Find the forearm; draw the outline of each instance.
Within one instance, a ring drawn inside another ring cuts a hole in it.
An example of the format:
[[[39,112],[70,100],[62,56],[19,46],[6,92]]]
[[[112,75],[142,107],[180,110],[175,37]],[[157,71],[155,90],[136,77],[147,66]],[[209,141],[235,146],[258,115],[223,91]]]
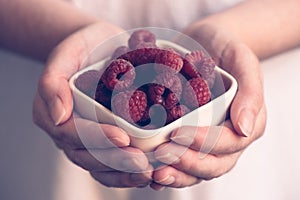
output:
[[[98,20],[81,12],[71,5],[60,0],[0,0],[0,23],[1,27],[0,32],[0,47],[8,49],[39,60],[45,60],[53,48],[66,37],[77,30]]]
[[[236,36],[239,39],[250,47],[259,58],[265,58],[288,49],[293,48],[300,45],[300,21],[299,23],[300,15],[300,0],[248,0],[232,8],[220,13],[208,17],[195,23],[198,25],[208,23],[213,24],[222,28]]]

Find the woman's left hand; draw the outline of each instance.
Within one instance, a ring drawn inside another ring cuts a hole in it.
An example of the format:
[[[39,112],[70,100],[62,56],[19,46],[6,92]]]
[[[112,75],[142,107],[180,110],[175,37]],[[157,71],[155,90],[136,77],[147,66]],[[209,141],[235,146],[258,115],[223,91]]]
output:
[[[220,176],[231,170],[237,162],[243,151],[254,141],[263,135],[266,123],[266,108],[264,103],[263,86],[263,78],[258,59],[247,46],[242,43],[225,30],[214,25],[206,24],[194,24],[187,29],[186,34],[192,37],[202,45],[216,61],[217,65],[224,69],[235,77],[238,83],[238,90],[230,109],[230,117],[221,126],[195,127],[182,127],[172,132],[170,137],[171,141],[162,145],[156,150],[155,155],[156,159],[165,164],[164,166],[157,169],[153,175],[153,182],[151,185],[152,189],[158,190],[165,186],[179,188],[190,186],[198,183],[204,180],[209,180]]]

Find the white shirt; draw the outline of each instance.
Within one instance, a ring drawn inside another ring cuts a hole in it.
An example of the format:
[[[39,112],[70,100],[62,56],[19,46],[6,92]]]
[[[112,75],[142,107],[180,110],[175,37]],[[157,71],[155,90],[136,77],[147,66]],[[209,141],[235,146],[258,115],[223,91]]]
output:
[[[104,19],[125,29],[129,29],[141,27],[147,27],[151,26],[169,28],[179,31],[183,29],[191,23],[202,18],[212,13],[218,12],[232,6],[242,0],[104,0],[69,0],[82,10],[98,17]],[[179,189],[168,189],[162,192],[156,192],[148,188],[144,189],[110,189],[92,181],[88,174],[82,174],[82,171],[71,170],[72,167],[62,154],[61,158],[62,162],[60,168],[66,170],[60,170],[61,173],[58,177],[59,187],[57,187],[57,199],[79,199],[79,197],[90,200],[98,199],[131,200],[152,200],[156,199],[171,200],[196,200],[200,199],[203,200],[213,198],[214,190],[213,184],[200,184],[189,188]]]
[[[181,30],[192,22],[212,13],[220,11],[229,7],[243,0],[104,0],[68,0],[73,2],[78,7],[83,10],[100,18],[105,19],[125,29],[129,29],[148,26],[154,26],[174,29],[177,30]]]

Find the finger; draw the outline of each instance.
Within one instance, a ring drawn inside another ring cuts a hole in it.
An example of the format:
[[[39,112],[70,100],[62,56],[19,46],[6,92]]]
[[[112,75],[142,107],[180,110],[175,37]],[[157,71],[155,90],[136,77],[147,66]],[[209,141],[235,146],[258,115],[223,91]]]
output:
[[[38,91],[43,100],[45,101],[53,123],[57,125],[64,123],[71,115],[73,107],[72,93],[71,92],[68,81],[72,74],[79,70],[80,66],[83,61],[83,56],[85,51],[84,46],[79,42],[72,42],[72,39],[69,39],[63,43],[55,48],[49,58],[43,73],[39,81]],[[72,48],[68,48],[70,44],[72,44]]]
[[[92,177],[99,182],[104,185],[108,187],[126,188],[133,187],[144,187],[151,183],[152,177],[151,179],[152,173],[153,172],[139,173],[131,173],[121,172],[115,171],[117,172],[91,172]]]
[[[123,32],[120,28],[105,22],[98,22],[87,27],[77,32],[70,36],[57,46],[51,54],[48,60],[47,65],[40,79],[38,90],[42,98],[47,104],[48,110],[55,125],[62,124],[69,118],[73,108],[71,91],[68,84],[69,78],[82,67],[86,66],[89,62],[100,50],[96,52],[92,52],[93,49],[102,42],[116,34]],[[100,54],[105,54],[106,51],[101,51]]]
[[[123,148],[114,148],[102,150],[73,150],[69,149],[65,150],[66,154],[71,161],[83,168],[89,171],[106,172],[116,171],[129,172],[146,172],[149,168],[149,163],[144,153],[137,149],[129,147]]]
[[[164,163],[170,165],[179,170],[192,176],[197,177],[201,179],[208,180],[218,177],[224,174],[233,168],[238,158],[242,152],[238,152],[234,154],[225,155],[221,156],[216,156],[209,154],[204,155],[204,156],[197,151],[192,150],[187,148],[183,146],[172,143],[167,143],[158,148],[158,149],[155,153],[155,158]]]
[[[57,143],[61,143],[61,147],[66,144],[70,145],[73,149],[96,148],[109,148],[117,146],[119,147],[128,146],[130,142],[129,136],[121,129],[117,127],[106,124],[99,124],[95,122],[76,117],[71,116],[69,120],[62,125],[56,126],[51,122],[51,118],[47,111],[47,108],[45,103],[37,93],[34,101],[33,112],[33,119],[35,123],[49,134]]]
[[[237,152],[243,149],[251,142],[249,138],[241,137],[233,132],[234,131],[230,121],[228,119],[224,124],[224,126],[197,127],[191,126],[185,126],[173,131],[170,137],[172,141],[178,144],[182,145],[199,152],[206,154],[220,155],[221,154],[229,154]]]
[[[169,166],[164,166],[154,171],[156,172],[153,173],[153,181],[157,184],[163,186],[165,186],[177,188],[181,188],[191,186],[199,183],[203,180],[198,178],[199,177],[192,176],[174,168],[175,167]],[[152,187],[154,187],[154,189],[160,189],[162,188],[157,188],[157,186],[153,184],[152,183]]]
[[[164,190],[165,188],[166,187],[162,185],[155,182],[151,182],[150,185],[150,186],[153,190],[160,191]]]
[[[65,135],[64,139],[67,143],[67,141],[74,141],[73,144],[74,148],[83,147],[91,149],[94,148],[98,148],[102,149],[114,147],[122,147],[130,145],[130,139],[128,134],[122,129],[116,126],[111,125],[107,124],[101,124],[91,121],[79,117],[75,117],[63,126],[61,128],[61,132]],[[70,130],[75,129],[75,134],[70,134]]]
[[[259,61],[249,48],[242,44],[234,42],[229,42],[223,52],[221,66],[229,70],[229,71],[236,79],[238,83],[238,90],[231,107],[230,116],[234,127],[238,134],[244,136],[249,137],[252,133],[259,113],[262,108],[264,103],[263,90],[263,79],[261,70],[259,66]]]
[[[232,105],[230,114],[234,127],[239,135],[244,136],[249,136],[252,134],[256,120],[257,115],[263,106],[263,80],[261,71],[258,60],[248,47],[236,41],[233,35],[225,29],[218,26],[204,24],[191,26],[186,32],[203,45],[205,49],[209,52],[211,56],[215,58],[218,65],[230,73],[237,79],[238,85],[238,91]]]
[[[261,137],[264,132],[266,121],[266,109],[264,105],[258,116],[253,133],[250,137],[240,137],[235,131],[230,120],[226,121],[223,126],[197,127],[189,126],[185,126],[175,130],[171,133],[170,138],[175,143],[185,146],[194,150],[199,151],[205,154],[209,153],[210,154],[219,155],[230,154],[238,152],[245,149],[248,145],[258,138]]]

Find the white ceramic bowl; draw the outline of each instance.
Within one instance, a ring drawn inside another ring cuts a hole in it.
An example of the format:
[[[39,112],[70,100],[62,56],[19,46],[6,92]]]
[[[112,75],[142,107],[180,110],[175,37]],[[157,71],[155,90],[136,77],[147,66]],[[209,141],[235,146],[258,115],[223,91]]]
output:
[[[105,123],[115,125],[125,130],[129,135],[131,139],[131,145],[140,149],[145,152],[149,152],[156,148],[158,145],[168,141],[168,136],[173,130],[182,126],[205,126],[218,125],[224,121],[229,108],[237,90],[237,82],[232,76],[220,68],[216,66],[216,71],[219,75],[216,79],[217,82],[213,89],[216,96],[208,103],[198,108],[169,124],[163,127],[157,129],[147,130],[137,127],[129,123],[120,117],[114,114],[109,110],[91,98],[86,95],[77,88],[76,88],[75,83],[76,79],[83,73],[90,70],[98,70],[102,69],[110,58],[107,58],[97,63],[87,67],[73,75],[69,81],[71,89],[72,90],[76,109],[83,117],[101,123]],[[183,53],[188,53],[188,50],[178,45],[168,41],[162,40],[157,40],[157,46],[162,47],[172,47]]]

